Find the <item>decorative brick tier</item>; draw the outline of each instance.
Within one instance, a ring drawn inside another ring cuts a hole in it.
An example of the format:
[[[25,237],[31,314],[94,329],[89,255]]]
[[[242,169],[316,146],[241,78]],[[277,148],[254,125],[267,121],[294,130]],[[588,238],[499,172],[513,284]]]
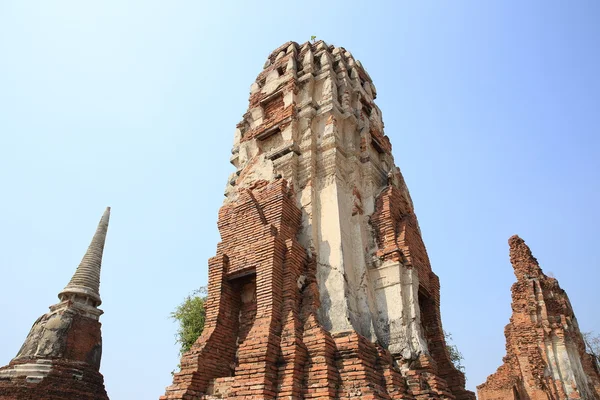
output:
[[[0,399],[5,400],[108,400],[103,381],[103,377],[97,370],[86,363],[81,363],[66,361],[60,359],[43,362],[37,359],[21,359],[16,362],[11,362],[8,366],[0,368],[0,372],[9,370],[24,371],[35,369],[34,375],[26,376],[22,375],[9,379],[0,377]],[[41,377],[40,373],[47,374]]]

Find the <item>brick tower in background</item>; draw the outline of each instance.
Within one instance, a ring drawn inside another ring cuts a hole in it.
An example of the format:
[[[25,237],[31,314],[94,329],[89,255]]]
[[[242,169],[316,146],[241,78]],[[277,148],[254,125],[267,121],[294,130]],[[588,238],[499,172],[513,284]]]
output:
[[[381,113],[373,101],[377,91],[362,65],[347,50],[321,42],[300,44],[289,42],[272,52],[251,90],[248,110],[237,127],[231,161],[237,170],[229,179],[218,223],[221,239],[215,257],[210,259],[206,322],[203,334],[181,360],[181,367],[162,399],[254,398],[277,399],[476,399],[473,393],[465,390],[465,377],[450,362],[441,325],[439,279],[432,271],[406,184],[392,157],[390,140],[384,135]]]
[[[99,318],[103,311],[97,308],[101,303],[99,290],[101,263],[111,209],[107,208],[101,219],[91,243],[75,273],[69,283],[59,294],[60,303],[50,307],[50,311],[42,316],[35,322],[17,355],[7,366],[0,368],[0,400],[108,400],[102,376],[99,372],[102,350],[101,326]]]
[[[600,400],[600,372],[596,363],[592,356],[586,353],[584,342],[568,297],[560,287],[556,279],[545,275],[525,242],[517,236],[509,238],[510,258],[517,280],[512,287],[512,316],[505,330],[507,355],[503,358],[504,364],[482,384],[477,387],[479,400],[514,400],[527,399],[536,400],[573,399]]]

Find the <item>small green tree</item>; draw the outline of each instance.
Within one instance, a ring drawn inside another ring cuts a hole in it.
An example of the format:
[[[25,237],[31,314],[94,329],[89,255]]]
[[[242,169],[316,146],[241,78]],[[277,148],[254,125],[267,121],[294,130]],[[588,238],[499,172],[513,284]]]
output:
[[[177,306],[175,310],[171,314],[171,318],[179,323],[179,325],[176,336],[176,342],[180,344],[180,355],[190,350],[191,346],[193,345],[204,329],[205,317],[205,310],[204,305],[206,300],[207,290],[206,286],[196,290],[186,297],[182,303]]]
[[[446,346],[448,350],[449,357],[455,368],[464,373],[465,373],[465,368],[462,362],[464,358],[462,354],[458,349],[458,348],[455,344],[451,344],[452,340],[452,335],[444,330],[444,335],[446,342]]]

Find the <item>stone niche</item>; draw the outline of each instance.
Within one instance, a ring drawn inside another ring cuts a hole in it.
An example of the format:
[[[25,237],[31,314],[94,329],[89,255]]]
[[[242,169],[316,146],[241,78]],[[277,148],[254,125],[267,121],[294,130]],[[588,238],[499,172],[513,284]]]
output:
[[[239,364],[239,349],[242,346],[254,324],[257,309],[256,294],[256,274],[254,273],[237,278],[231,281],[234,290],[233,291],[236,296],[235,303],[238,307],[230,311],[235,314],[237,311],[239,324],[237,331],[235,359],[233,364],[235,369]]]
[[[281,130],[278,126],[276,126],[265,132],[264,136],[259,137],[260,142],[259,143],[261,150],[266,153],[270,153],[275,150],[282,147],[284,143]]]

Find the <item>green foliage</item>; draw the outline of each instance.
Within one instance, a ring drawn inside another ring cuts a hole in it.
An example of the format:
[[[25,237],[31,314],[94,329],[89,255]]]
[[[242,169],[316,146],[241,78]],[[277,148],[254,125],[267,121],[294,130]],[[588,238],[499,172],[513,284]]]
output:
[[[448,354],[451,362],[452,362],[456,369],[457,369],[465,374],[465,368],[462,362],[464,358],[462,354],[458,349],[458,348],[455,344],[451,344],[452,338],[451,333],[444,331],[444,335],[446,342],[446,346],[448,350]]]
[[[312,35],[311,37],[311,41],[314,43],[316,39],[316,36]]]
[[[176,307],[175,311],[171,312],[171,318],[178,322],[179,326],[176,336],[176,342],[180,344],[180,354],[187,352],[195,342],[202,332],[204,328],[205,318],[205,310],[204,305],[206,300],[207,288],[202,286],[200,289],[196,290],[186,297],[182,303]]]

